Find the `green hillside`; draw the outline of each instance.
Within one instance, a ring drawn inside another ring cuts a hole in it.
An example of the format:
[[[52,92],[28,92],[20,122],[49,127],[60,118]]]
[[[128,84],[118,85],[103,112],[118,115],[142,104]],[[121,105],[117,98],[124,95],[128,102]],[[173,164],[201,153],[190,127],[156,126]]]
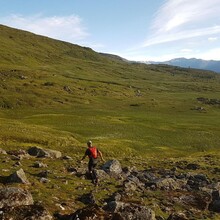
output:
[[[64,151],[74,148],[80,153],[82,148],[76,148],[83,145],[89,139],[93,139],[105,152],[109,157],[117,155],[124,157],[136,155],[182,155],[206,151],[211,152],[218,152],[220,132],[220,113],[219,104],[205,104],[196,99],[200,97],[220,100],[220,76],[212,72],[180,68],[162,65],[149,65],[127,62],[113,55],[100,54],[90,49],[40,36],[27,32],[10,28],[5,26],[0,26],[1,33],[0,38],[0,106],[1,126],[0,143],[3,147],[12,148],[19,146],[25,147],[35,144],[57,149],[62,147]]]
[[[35,201],[40,201],[52,213],[59,211],[69,214],[86,205],[77,198],[92,191],[97,199],[99,206],[103,206],[104,202],[110,195],[124,189],[120,180],[112,178],[101,181],[99,188],[95,190],[93,185],[84,176],[82,168],[86,169],[86,164],[78,164],[84,153],[87,140],[91,139],[96,146],[103,152],[105,160],[116,159],[120,161],[123,167],[136,167],[139,171],[144,170],[164,178],[164,174],[183,176],[190,179],[190,165],[197,168],[195,176],[206,178],[208,184],[208,179],[215,183],[219,182],[220,176],[219,167],[220,155],[219,151],[220,135],[220,75],[212,72],[161,65],[149,65],[129,62],[115,55],[97,53],[91,49],[56,40],[0,25],[0,147],[0,188],[5,184],[4,180],[13,172],[22,167],[31,183],[30,185],[21,187],[30,189]],[[201,211],[197,197],[191,197],[196,193],[200,196],[202,192],[182,190],[184,192],[148,189],[142,191],[134,190],[130,197],[126,197],[126,202],[134,202],[151,207],[161,219],[167,219],[171,211],[177,211],[185,210],[194,219],[219,219],[219,215],[205,209]],[[33,146],[62,151],[62,155],[69,155],[73,160],[25,157],[15,164],[16,154]],[[43,172],[48,169],[49,179],[47,183],[43,183],[39,178],[39,171]],[[35,168],[32,164],[40,162],[48,164],[47,168]],[[175,203],[177,198],[189,198],[187,204]],[[79,169],[74,176],[69,168],[73,167]],[[65,208],[61,210],[57,204],[64,204]],[[8,155],[1,154],[1,149],[7,151]],[[193,212],[194,206],[196,202],[196,208]],[[170,212],[167,208],[172,207]]]

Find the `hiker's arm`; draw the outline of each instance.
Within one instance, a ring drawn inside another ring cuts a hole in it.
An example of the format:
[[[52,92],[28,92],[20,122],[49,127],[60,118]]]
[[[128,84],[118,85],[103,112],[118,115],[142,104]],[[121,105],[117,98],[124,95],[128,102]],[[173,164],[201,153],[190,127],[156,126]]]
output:
[[[98,150],[97,152],[103,162],[105,161],[103,158],[101,151]]]
[[[85,159],[87,155],[85,154],[82,158],[80,162],[81,162]]]

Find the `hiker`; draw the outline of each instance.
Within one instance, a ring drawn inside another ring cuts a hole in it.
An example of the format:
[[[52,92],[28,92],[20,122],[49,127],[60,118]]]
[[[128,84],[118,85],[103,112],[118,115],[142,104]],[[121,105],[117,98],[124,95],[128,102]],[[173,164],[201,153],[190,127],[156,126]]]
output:
[[[92,182],[96,185],[98,184],[98,180],[95,170],[95,168],[98,162],[98,157],[100,157],[102,161],[104,161],[101,151],[96,148],[96,147],[92,145],[92,141],[88,141],[87,144],[88,147],[86,151],[84,156],[82,157],[81,162],[88,156],[89,157],[88,168],[90,174],[92,179]]]

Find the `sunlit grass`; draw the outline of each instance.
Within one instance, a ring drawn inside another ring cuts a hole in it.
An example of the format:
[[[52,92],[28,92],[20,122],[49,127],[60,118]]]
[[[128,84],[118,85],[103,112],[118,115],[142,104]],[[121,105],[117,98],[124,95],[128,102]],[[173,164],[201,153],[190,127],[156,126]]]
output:
[[[7,150],[27,149],[32,146],[37,146],[61,151],[63,155],[70,155],[74,160],[66,161],[59,159],[45,159],[31,157],[21,161],[21,166],[32,184],[28,187],[36,201],[42,201],[49,210],[53,212],[59,210],[58,204],[67,202],[71,207],[65,212],[70,213],[84,205],[77,198],[85,193],[94,192],[94,186],[88,181],[67,172],[67,166],[80,167],[86,167],[86,164],[78,164],[86,148],[86,143],[89,139],[101,150],[105,159],[118,159],[125,166],[135,166],[139,169],[146,169],[150,167],[165,168],[174,168],[171,166],[180,160],[186,160],[190,162],[198,162],[207,169],[200,170],[214,179],[215,175],[207,172],[210,168],[219,164],[220,122],[220,105],[207,105],[198,101],[197,97],[203,97],[211,99],[220,99],[220,75],[206,71],[187,69],[162,65],[148,65],[124,62],[115,58],[103,56],[89,49],[16,30],[0,26],[0,123],[0,148]],[[95,194],[101,204],[111,194],[120,189],[116,180],[111,179],[102,182],[101,187]],[[40,183],[38,175],[39,169],[33,168],[33,164],[39,160],[48,164],[50,182],[46,184]],[[17,169],[14,165],[15,160],[7,160],[6,155],[0,155],[2,176],[7,176]],[[208,165],[203,157],[207,155],[212,157],[212,163]],[[152,191],[152,198],[161,197],[161,192]],[[146,205],[155,203],[145,198]],[[202,107],[205,111],[198,111],[196,107]],[[161,216],[165,214],[158,212]]]

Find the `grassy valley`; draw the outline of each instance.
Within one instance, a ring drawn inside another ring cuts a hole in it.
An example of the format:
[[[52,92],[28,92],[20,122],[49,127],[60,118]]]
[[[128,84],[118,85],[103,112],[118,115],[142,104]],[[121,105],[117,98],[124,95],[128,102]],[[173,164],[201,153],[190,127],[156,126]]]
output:
[[[216,167],[220,157],[219,149],[220,133],[220,106],[218,102],[220,98],[220,75],[213,72],[160,65],[148,65],[124,61],[116,56],[100,54],[90,49],[40,36],[27,32],[6,27],[0,25],[0,131],[0,148],[7,150],[27,149],[31,146],[37,146],[57,150],[73,158],[72,165],[78,166],[77,162],[84,152],[86,141],[90,139],[101,149],[106,160],[116,158],[125,166],[135,165],[140,168],[163,165],[169,167],[168,161],[188,160],[192,162],[200,161],[202,166],[211,168],[203,161],[204,156],[211,155]],[[51,182],[48,187],[38,184],[46,194],[44,195],[35,189],[32,190],[36,198],[44,201],[53,210],[53,205],[47,197],[53,184]],[[78,192],[73,190],[73,186],[78,185],[77,180],[70,178],[71,187],[62,186],[63,192],[59,195],[55,190],[53,193],[65,199],[70,191],[75,196]],[[64,175],[59,168],[62,166],[60,161],[50,163],[51,169],[57,169],[58,175]],[[202,97],[211,100],[217,101],[213,104],[197,100]],[[7,165],[2,163],[1,168],[7,169],[13,164],[9,161]],[[23,165],[28,167],[33,161],[29,160]],[[116,190],[115,185],[111,184],[112,191]],[[29,174],[36,172],[30,168]]]

